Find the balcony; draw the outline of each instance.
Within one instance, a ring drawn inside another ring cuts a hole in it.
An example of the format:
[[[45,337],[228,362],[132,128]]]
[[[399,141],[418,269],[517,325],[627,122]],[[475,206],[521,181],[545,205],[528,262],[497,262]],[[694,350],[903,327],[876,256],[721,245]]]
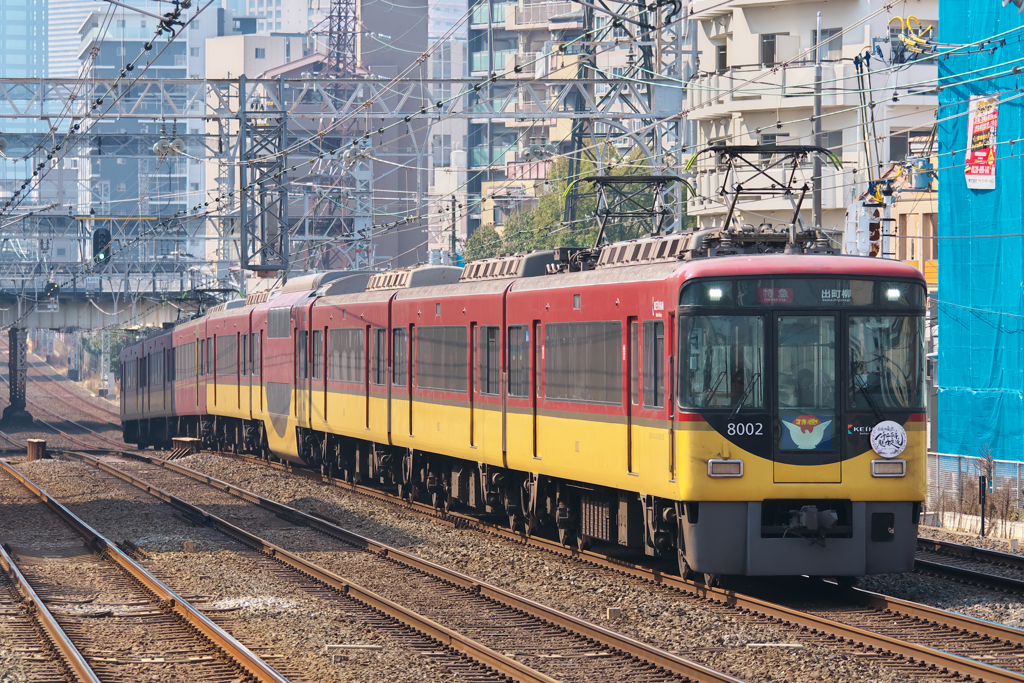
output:
[[[739,112],[812,106],[814,78],[814,64],[799,63],[780,68],[777,73],[770,73],[772,68],[761,65],[735,65],[721,71],[702,74],[689,85],[688,92],[695,109],[689,118],[700,119],[715,118]],[[856,72],[852,61],[844,59],[823,63],[822,76],[824,82],[822,106],[827,107],[855,107],[860,105]],[[925,84],[907,90],[905,86],[899,88],[899,104],[916,105],[934,103],[934,95],[927,92],[929,86],[932,90],[937,68],[933,62],[924,61],[907,65],[900,73],[900,83]],[[876,74],[871,77],[871,86],[876,89],[888,86],[883,75]],[[875,96],[876,102],[891,98],[891,92],[882,91]]]
[[[471,72],[475,72],[489,73],[490,71],[501,72],[505,70],[507,62],[511,67],[511,61],[516,54],[516,50],[493,51],[495,64],[492,70],[488,64],[488,55],[487,51],[471,53]]]
[[[482,168],[490,166],[498,166],[500,170],[504,170],[505,155],[507,145],[497,144],[490,149],[486,145],[469,148],[469,163],[471,168]]]
[[[551,17],[572,12],[573,7],[571,2],[542,2],[527,4],[521,7],[516,5],[514,16],[515,28],[545,27]],[[511,25],[506,27],[512,29]]]
[[[537,69],[542,66],[541,58],[541,53],[533,52],[529,53],[515,53],[514,66],[522,68],[519,72],[510,74],[510,78],[526,78],[543,77],[544,74],[537,73]]]
[[[109,27],[105,30],[95,27],[83,34],[78,49],[78,58],[82,59],[84,54],[98,41],[132,41],[136,40],[142,42],[152,39],[154,35],[154,29],[144,28],[123,28]]]
[[[486,27],[488,23],[487,10],[489,4],[485,1],[474,7],[471,15],[470,24],[473,29]],[[491,24],[504,26],[506,17],[506,10],[514,4],[502,2],[491,5],[492,10],[491,15]]]

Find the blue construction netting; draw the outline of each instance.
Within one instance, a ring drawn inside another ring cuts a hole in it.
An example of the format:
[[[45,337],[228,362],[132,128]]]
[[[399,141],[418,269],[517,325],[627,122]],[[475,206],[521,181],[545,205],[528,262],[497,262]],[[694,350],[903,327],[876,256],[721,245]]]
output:
[[[998,0],[939,0],[939,42],[962,45],[1004,33],[1005,42],[994,50],[938,58],[941,89],[938,116],[939,219],[938,362],[938,442],[932,448],[943,453],[979,456],[989,452],[995,459],[1024,461],[1024,227],[1024,129],[1022,123],[1024,73],[1012,74],[1013,67],[1024,67],[1024,19],[1012,5],[1005,9]],[[968,189],[964,173],[970,95],[999,95],[995,189]]]

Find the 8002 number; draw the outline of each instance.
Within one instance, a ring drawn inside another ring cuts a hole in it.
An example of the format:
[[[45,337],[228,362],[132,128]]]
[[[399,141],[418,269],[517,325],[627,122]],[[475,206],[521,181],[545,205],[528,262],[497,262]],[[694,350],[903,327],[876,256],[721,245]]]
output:
[[[727,427],[727,434],[730,436],[754,436],[763,434],[763,423],[729,423]]]

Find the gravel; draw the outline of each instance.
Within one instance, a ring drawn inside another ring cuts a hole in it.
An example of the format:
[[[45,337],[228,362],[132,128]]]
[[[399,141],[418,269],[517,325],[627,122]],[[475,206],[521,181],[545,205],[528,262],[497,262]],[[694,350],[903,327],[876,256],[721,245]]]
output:
[[[469,530],[458,530],[389,505],[256,464],[201,453],[177,462],[301,510],[338,520],[346,529],[412,552],[424,558],[740,678],[749,681],[907,681],[906,672],[894,670],[765,619],[756,618],[673,591]],[[340,567],[352,559],[351,554],[317,554],[318,561]],[[800,643],[802,648],[747,648],[761,643]],[[622,618],[612,621],[606,620],[606,609],[619,606]],[[913,680],[938,680],[922,670]],[[282,544],[295,549],[298,537],[289,542],[286,538]]]
[[[170,507],[112,476],[81,463],[56,460],[45,460],[21,464],[20,470],[110,540],[131,540],[149,555],[143,564],[167,585],[201,609],[212,609],[210,616],[258,654],[285,655],[288,672],[313,681],[442,681],[451,679],[421,659],[411,658],[403,645],[349,617],[342,606],[303,593],[276,564],[208,527],[193,527],[173,514]],[[334,662],[324,646],[338,644],[379,644],[383,649],[355,653],[346,661]],[[185,542],[193,542],[194,551],[184,552]],[[270,659],[271,665],[278,666],[278,660]],[[268,562],[276,571],[268,571]]]

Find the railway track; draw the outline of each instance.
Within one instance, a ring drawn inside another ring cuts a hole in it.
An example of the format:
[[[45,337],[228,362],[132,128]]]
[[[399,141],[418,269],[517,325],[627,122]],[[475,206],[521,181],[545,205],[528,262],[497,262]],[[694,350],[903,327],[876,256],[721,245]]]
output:
[[[128,455],[125,462],[106,462],[85,454],[68,453],[166,501],[184,514],[198,515],[219,530],[335,590],[340,591],[408,627],[437,639],[459,653],[517,680],[578,682],[604,680],[629,682],[692,681],[736,682],[732,677],[426,561],[405,552],[346,531],[332,523],[240,491],[222,483],[196,479],[179,470],[162,468],[158,459]],[[317,564],[284,548],[283,544],[316,549]],[[282,519],[289,525],[281,530]],[[499,653],[515,653],[513,658]]]
[[[26,403],[33,408],[35,421],[53,433],[63,437],[73,444],[89,449],[114,447],[120,449],[127,449],[129,445],[106,436],[58,413],[39,402],[26,397]],[[72,434],[41,418],[39,411],[51,416],[74,427],[84,433],[78,434]],[[24,447],[25,443],[7,434],[0,432],[0,437],[16,445]],[[62,387],[64,395],[71,396],[77,401],[85,401],[69,389]],[[57,406],[62,399],[52,391],[44,390],[45,393],[58,400]],[[33,382],[30,384],[43,388],[48,382]],[[0,375],[0,381],[7,386],[8,382],[6,376]],[[102,421],[112,425],[116,424],[111,420],[104,418]],[[0,346],[0,352],[7,353],[8,349],[4,346]],[[51,382],[58,385],[61,383],[47,378]],[[83,439],[90,439],[95,441],[91,442]]]
[[[919,538],[915,562],[917,570],[930,575],[940,576],[971,585],[1006,592],[1024,593],[1024,556],[935,539]]]
[[[22,574],[6,550],[0,547],[0,608],[0,640],[12,655],[0,664],[9,674],[22,676],[37,683],[65,683],[69,680],[77,680],[83,683],[98,683],[98,679],[82,655],[72,643],[56,619]]]
[[[103,537],[8,463],[0,459],[0,500],[10,507],[2,524],[7,543],[3,560],[9,575],[39,614],[49,613],[40,620],[48,635],[78,680],[111,683],[145,680],[172,680],[235,683],[246,678],[263,683],[287,683],[287,679],[225,632],[180,595],[169,589],[110,541]]]
[[[120,429],[121,425],[119,414],[100,405],[89,401],[68,387],[63,385],[71,380],[58,381],[44,371],[44,368],[56,369],[43,361],[30,363],[29,368],[28,378],[35,381],[36,386],[50,396],[56,399],[73,401],[77,410],[90,415],[101,422],[113,425]],[[51,386],[58,388],[60,392],[51,391]]]
[[[469,516],[450,512],[444,513],[424,503],[412,502],[381,490],[335,480],[318,473],[243,455],[224,453],[220,455],[266,465],[429,516],[444,523],[463,528],[470,528],[527,546],[640,579],[676,591],[700,597],[724,613],[763,616],[807,634],[822,636],[866,654],[890,657],[892,665],[915,675],[924,672],[964,677],[984,681],[1024,681],[1024,631],[889,596],[807,580],[796,584],[794,592],[815,592],[827,605],[798,608],[689,581],[660,571],[592,551],[582,551],[542,537],[530,536]],[[195,478],[256,503],[262,498],[175,463],[141,454],[130,455],[148,463]]]

